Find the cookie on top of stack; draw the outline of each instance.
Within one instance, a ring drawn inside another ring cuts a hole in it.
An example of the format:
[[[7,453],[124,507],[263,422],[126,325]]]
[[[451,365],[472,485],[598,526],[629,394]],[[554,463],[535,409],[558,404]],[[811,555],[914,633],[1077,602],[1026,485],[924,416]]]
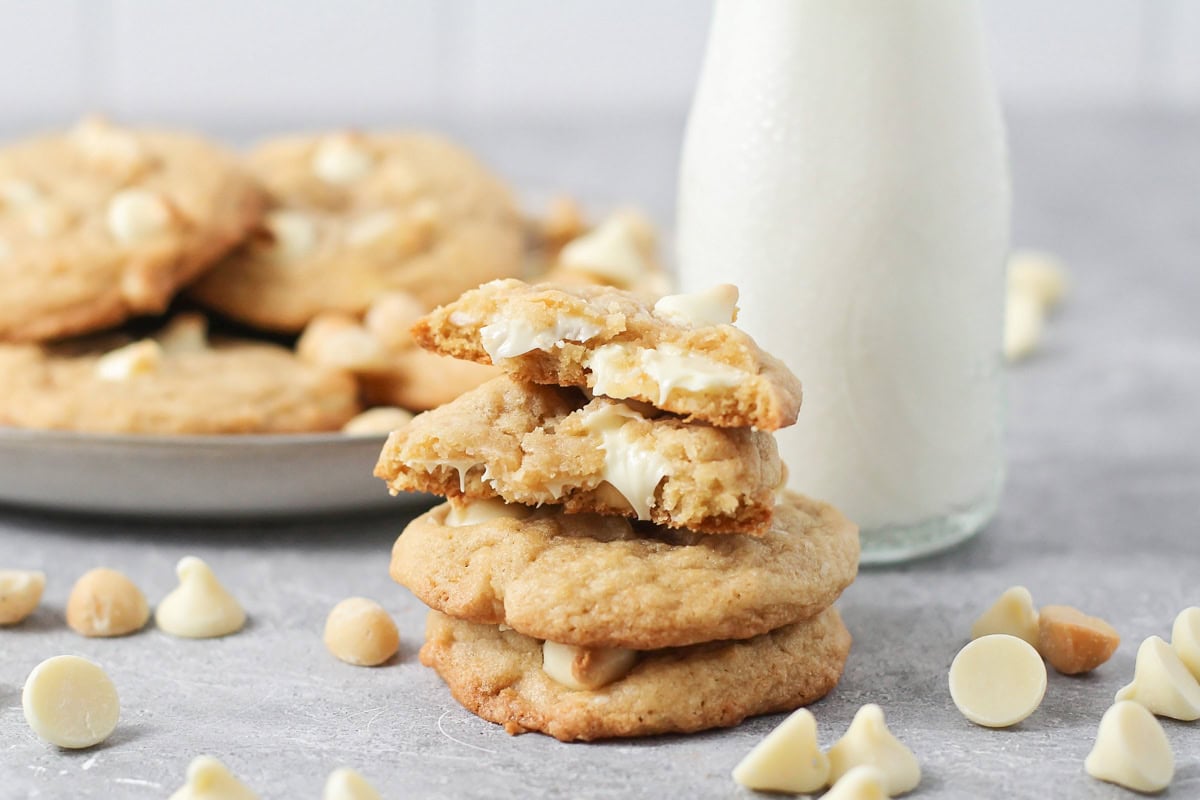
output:
[[[702,294],[667,296],[652,305],[631,293],[608,287],[537,285],[502,279],[473,290],[418,321],[412,332],[419,344],[437,353],[499,367],[505,374],[416,419],[390,435],[375,470],[393,491],[428,491],[450,499],[410,523],[392,548],[391,575],[432,608],[420,660],[437,671],[463,706],[515,733],[536,729],[567,741],[691,731],[736,724],[751,715],[792,709],[819,699],[838,683],[851,639],[832,604],[858,573],[858,529],[831,506],[788,491],[772,432],[794,422],[801,403],[800,383],[735,325],[737,290],[727,285]]]

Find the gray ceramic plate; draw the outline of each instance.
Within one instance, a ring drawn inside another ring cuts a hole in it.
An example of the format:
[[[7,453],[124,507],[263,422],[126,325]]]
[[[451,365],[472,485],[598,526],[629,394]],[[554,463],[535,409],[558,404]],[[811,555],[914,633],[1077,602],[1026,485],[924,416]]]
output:
[[[429,502],[423,495],[390,496],[383,482],[371,474],[385,437],[381,435],[353,436],[337,433],[282,435],[208,436],[152,436],[104,435],[0,428],[0,503],[65,511],[139,516],[233,518],[300,515],[391,509]]]

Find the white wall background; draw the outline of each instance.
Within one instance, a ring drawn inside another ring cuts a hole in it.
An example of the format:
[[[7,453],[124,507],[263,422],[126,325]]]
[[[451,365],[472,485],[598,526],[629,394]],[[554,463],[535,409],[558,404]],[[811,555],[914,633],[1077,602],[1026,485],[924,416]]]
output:
[[[445,117],[607,114],[657,110],[679,114],[687,106],[703,48],[710,0],[243,0],[0,0],[0,128],[11,130],[65,120],[91,109],[123,118],[251,128],[295,124],[397,122]],[[1200,0],[983,0],[993,61],[1004,98],[1011,105],[1200,105]]]

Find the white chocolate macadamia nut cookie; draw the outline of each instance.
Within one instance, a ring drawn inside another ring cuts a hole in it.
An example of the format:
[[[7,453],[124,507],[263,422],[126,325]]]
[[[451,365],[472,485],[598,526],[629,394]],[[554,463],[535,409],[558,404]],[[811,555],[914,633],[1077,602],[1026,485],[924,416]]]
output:
[[[105,740],[116,727],[120,714],[119,698],[113,682],[99,665],[77,656],[64,655],[51,658],[38,665],[27,677],[22,694],[22,705],[26,722],[41,739],[68,750],[91,747]]]
[[[241,630],[245,623],[246,615],[240,604],[222,585],[205,562],[192,555],[179,560],[176,570],[180,584],[159,603],[155,617],[158,627],[171,635],[186,638],[211,638],[225,636]]]
[[[31,615],[40,603],[46,580],[45,574],[40,571],[16,570],[2,569],[0,573],[0,626],[18,624]]]

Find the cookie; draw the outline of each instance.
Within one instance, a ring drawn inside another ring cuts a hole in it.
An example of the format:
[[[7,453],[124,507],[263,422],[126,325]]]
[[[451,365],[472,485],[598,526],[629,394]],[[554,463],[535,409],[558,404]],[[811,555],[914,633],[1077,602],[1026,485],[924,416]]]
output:
[[[39,341],[103,329],[134,315],[163,312],[178,288],[195,277],[245,237],[261,216],[264,196],[231,154],[197,137],[181,133],[127,129],[89,119],[68,132],[39,137],[0,148],[0,332],[0,341]]]
[[[427,410],[449,402],[502,373],[498,368],[438,355],[418,348],[407,330],[425,311],[416,298],[406,293],[387,293],[373,302],[362,321],[342,313],[324,312],[310,321],[297,343],[297,355],[310,363],[349,370],[356,375],[363,399],[369,405],[396,405],[415,411]]]
[[[467,152],[443,139],[432,135],[335,133],[281,138],[265,143],[250,155],[250,166],[269,191],[273,202],[260,233],[192,287],[192,297],[232,318],[265,329],[297,333],[322,310],[360,315],[381,292],[408,291],[430,309],[488,280],[521,274],[523,253],[523,228],[508,190]]]
[[[671,527],[711,533],[766,533],[775,503],[775,491],[784,478],[774,438],[767,432],[713,427],[605,398],[588,399],[579,390],[519,382],[503,375],[441,407],[423,414],[388,438],[374,471],[394,491],[418,491],[473,498],[500,497],[507,501],[532,505],[561,504],[567,512],[631,516]]]
[[[747,717],[792,709],[816,701],[834,688],[840,677],[852,640],[834,608],[812,619],[748,639],[645,652],[625,677],[596,690],[571,690],[551,679],[542,669],[543,649],[541,641],[493,626],[457,620],[431,611],[420,659],[439,673],[457,701],[482,718],[503,725],[508,732],[540,731],[565,741],[691,732],[735,725]]]
[[[359,411],[353,378],[343,371],[305,365],[289,351],[279,346],[241,341],[216,341],[209,345],[194,316],[165,329],[157,337],[116,346],[120,340],[108,339],[55,345],[0,345],[0,425],[107,433],[166,434],[273,433],[337,430]]]
[[[624,519],[586,514],[566,515],[553,508],[496,507],[483,500],[481,506],[440,506],[415,519],[397,540],[392,552],[391,575],[426,604],[450,616],[484,624],[504,624],[527,636],[584,647],[665,648],[715,640],[748,638],[810,617],[832,604],[856,576],[859,547],[856,527],[831,506],[788,492],[777,508],[771,530],[763,537],[707,535],[631,523]]]
[[[752,427],[769,432],[794,423],[801,403],[801,384],[782,362],[762,351],[748,335],[731,324],[736,312],[736,289],[728,285],[704,294],[667,296],[652,305],[633,294],[610,287],[530,285],[515,279],[490,282],[424,317],[412,329],[419,344],[435,352],[481,363],[494,363],[518,378],[538,383],[580,387],[616,399],[634,399],[686,417],[728,427]]]

